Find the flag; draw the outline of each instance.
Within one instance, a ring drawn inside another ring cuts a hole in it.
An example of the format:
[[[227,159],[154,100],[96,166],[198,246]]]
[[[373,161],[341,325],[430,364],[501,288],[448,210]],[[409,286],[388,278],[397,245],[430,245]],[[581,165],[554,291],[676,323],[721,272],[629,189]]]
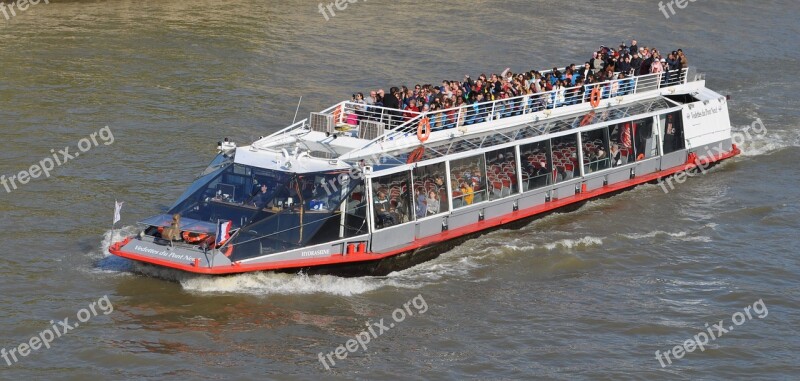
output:
[[[222,243],[226,241],[230,238],[230,231],[232,222],[229,220],[225,221],[218,221],[216,229],[216,235],[215,243],[218,247]]]
[[[120,214],[121,208],[124,203],[125,202],[117,202],[115,199],[115,208],[113,222],[112,224],[114,224],[120,220],[121,219]]]

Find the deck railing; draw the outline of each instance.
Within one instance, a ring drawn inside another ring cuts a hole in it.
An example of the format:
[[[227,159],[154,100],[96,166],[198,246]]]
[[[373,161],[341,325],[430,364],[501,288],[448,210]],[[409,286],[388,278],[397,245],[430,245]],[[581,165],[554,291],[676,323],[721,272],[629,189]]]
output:
[[[382,141],[390,140],[411,133],[416,133],[418,125],[422,118],[427,117],[433,131],[478,124],[499,119],[533,113],[540,111],[590,102],[590,95],[594,88],[599,88],[601,100],[650,91],[681,84],[688,83],[687,73],[688,69],[683,70],[637,76],[567,88],[468,105],[421,114],[391,129],[392,130],[374,141]]]
[[[432,131],[475,125],[504,118],[529,114],[547,110],[590,102],[590,95],[595,88],[600,89],[600,99],[604,100],[633,94],[637,94],[686,83],[693,79],[688,78],[689,68],[681,70],[637,76],[572,87],[473,104],[464,105],[448,109],[422,113],[363,104],[350,101],[344,101],[325,109],[320,113],[333,115],[335,125],[348,124],[355,126],[362,120],[380,121],[386,126],[387,132],[371,141],[366,146],[416,133],[419,124],[423,118],[428,118]],[[271,135],[286,134],[293,129],[305,127],[307,121],[305,119]]]

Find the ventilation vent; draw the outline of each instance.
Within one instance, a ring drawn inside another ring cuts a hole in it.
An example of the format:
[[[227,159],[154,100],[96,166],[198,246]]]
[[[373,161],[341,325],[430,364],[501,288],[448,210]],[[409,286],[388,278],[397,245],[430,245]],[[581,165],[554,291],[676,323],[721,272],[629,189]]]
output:
[[[311,130],[314,131],[332,134],[334,130],[333,116],[328,114],[316,113],[311,113],[309,118],[310,126]]]
[[[360,139],[373,140],[385,134],[385,128],[384,123],[373,121],[364,120],[359,122],[359,127],[358,136]]]

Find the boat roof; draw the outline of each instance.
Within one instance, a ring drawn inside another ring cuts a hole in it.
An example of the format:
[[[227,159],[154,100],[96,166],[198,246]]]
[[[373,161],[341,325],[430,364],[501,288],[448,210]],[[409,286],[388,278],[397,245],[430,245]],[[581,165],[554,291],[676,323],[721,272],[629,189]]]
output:
[[[407,164],[408,154],[424,145],[424,153],[419,161],[425,161],[496,146],[510,145],[519,140],[539,137],[543,138],[571,133],[580,128],[589,129],[603,123],[622,120],[679,107],[678,103],[671,101],[666,95],[704,89],[704,79],[699,75],[689,81],[688,69],[682,69],[677,73],[673,72],[674,80],[665,80],[662,73],[652,74],[583,85],[584,92],[578,93],[576,87],[485,102],[430,112],[404,111],[346,101],[341,102],[246,146],[236,149],[235,162],[270,169],[300,173],[351,169],[368,160],[375,170]],[[473,110],[483,116],[482,121],[466,125],[458,121],[458,127],[435,131],[422,143],[417,136],[418,125],[424,120],[435,120],[454,113],[460,118]],[[375,115],[373,126],[368,126],[361,122],[354,124],[351,115],[362,115],[366,113]],[[533,103],[534,98],[542,107],[518,107],[512,115],[500,116],[504,108]],[[591,105],[589,93],[597,87],[603,95],[599,106]],[[370,136],[363,130],[377,125],[377,133]]]

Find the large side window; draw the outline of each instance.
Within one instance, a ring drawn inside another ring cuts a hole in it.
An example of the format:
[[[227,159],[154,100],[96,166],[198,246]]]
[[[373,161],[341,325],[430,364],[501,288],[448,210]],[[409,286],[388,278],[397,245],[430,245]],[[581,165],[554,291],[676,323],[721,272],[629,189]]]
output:
[[[583,152],[584,158],[583,162],[584,168],[584,173],[586,174],[606,169],[611,167],[611,161],[609,157],[610,148],[609,143],[608,128],[605,127],[600,129],[584,132],[580,135],[583,146]]]
[[[552,183],[553,179],[553,170],[551,158],[550,140],[547,140],[520,146],[520,150],[522,163],[522,171],[523,191],[528,191],[543,187]]]
[[[515,157],[513,147],[487,152],[486,156],[488,195],[490,200],[493,200],[509,196],[518,192],[518,183],[516,170],[517,166]]]
[[[367,199],[365,191],[365,187],[363,182],[357,182],[346,200],[345,212],[342,218],[342,225],[340,228],[340,237],[350,237],[368,233],[367,224],[367,212],[366,203]]]
[[[552,155],[553,155],[554,177],[556,183],[569,180],[574,178],[580,176],[580,171],[578,166],[577,147],[577,134],[571,134],[551,139]]]
[[[654,121],[652,117],[634,121],[634,146],[637,161],[651,158],[658,156],[657,143],[657,139],[653,132]]]
[[[395,225],[415,220],[411,202],[410,172],[401,172],[394,174],[375,178],[372,180],[373,202],[376,229],[382,229]]]
[[[423,166],[417,167],[412,170],[414,182],[414,189],[413,200],[414,212],[417,219],[442,213],[449,211],[449,198],[447,193],[446,180],[446,166],[444,162]]]
[[[484,155],[482,154],[452,161],[450,165],[451,171],[450,175],[453,194],[453,209],[464,207],[469,205],[487,200],[486,191],[486,172]]]
[[[663,152],[666,154],[676,151],[681,150],[685,148],[685,142],[683,133],[682,116],[681,111],[677,111],[672,113],[660,116],[661,136],[663,136]]]
[[[621,123],[610,127],[610,140],[612,144],[611,150],[614,151],[614,144],[616,143],[620,153],[620,160],[614,163],[621,165],[650,158],[657,155],[657,151],[656,140],[653,133],[653,118],[643,119]]]

